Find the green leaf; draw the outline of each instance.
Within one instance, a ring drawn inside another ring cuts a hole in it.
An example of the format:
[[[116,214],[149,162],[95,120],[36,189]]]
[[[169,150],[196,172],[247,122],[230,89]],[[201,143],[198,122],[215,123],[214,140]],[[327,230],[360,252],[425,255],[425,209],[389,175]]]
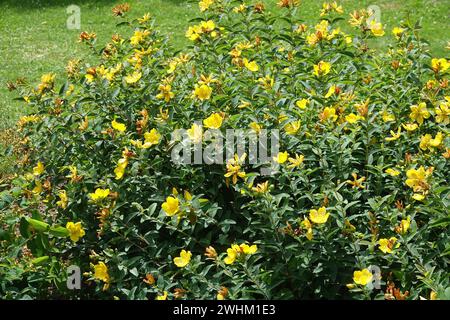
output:
[[[21,235],[25,238],[29,238],[30,236],[29,228],[29,224],[26,218],[21,218],[19,226],[19,230]]]
[[[64,227],[60,226],[54,226],[49,229],[50,234],[55,235],[53,236],[64,238],[69,236],[70,234],[68,230]]]
[[[36,258],[31,261],[32,264],[34,265],[38,265],[42,264],[48,260],[49,258],[49,256],[41,256],[43,257]]]
[[[50,226],[46,223],[35,219],[29,218],[27,218],[27,221],[32,228],[36,231],[39,232],[43,232],[48,230]]]

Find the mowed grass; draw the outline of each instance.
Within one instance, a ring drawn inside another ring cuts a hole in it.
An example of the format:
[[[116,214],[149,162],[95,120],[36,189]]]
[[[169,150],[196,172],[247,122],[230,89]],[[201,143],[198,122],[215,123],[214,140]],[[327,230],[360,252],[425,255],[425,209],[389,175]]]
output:
[[[112,15],[111,8],[124,1],[94,0],[0,0],[0,132],[12,127],[20,116],[25,113],[24,104],[15,100],[17,93],[7,91],[6,82],[23,77],[32,83],[37,83],[42,73],[55,72],[61,80],[67,61],[72,58],[82,58],[86,62],[94,63],[87,48],[76,41],[81,31],[92,31],[97,33],[99,45],[108,42],[113,33],[122,33],[126,30],[115,26],[119,19]],[[344,6],[346,21],[349,13],[355,9],[366,8],[370,5],[377,5],[380,9],[382,23],[386,25],[387,36],[378,40],[374,45],[379,48],[385,47],[392,39],[389,31],[403,19],[409,16],[412,21],[421,20],[423,28],[421,35],[430,42],[431,55],[438,57],[449,57],[448,52],[445,48],[449,40],[450,20],[450,0],[393,0],[366,1],[344,0],[339,2]],[[160,30],[169,36],[174,47],[181,49],[188,44],[184,36],[189,20],[199,14],[197,1],[175,0],[126,0],[132,7],[130,15],[136,17],[148,12],[154,17]],[[303,0],[298,16],[306,22],[313,22],[317,20],[322,1],[312,0]],[[11,172],[14,158],[2,155],[10,141],[0,134],[0,176]],[[81,10],[81,30],[70,30],[65,25],[70,14],[66,12],[68,5],[77,4]],[[275,6],[278,0],[262,0],[266,5],[267,9],[276,14],[279,9]],[[346,31],[351,30],[345,26]]]

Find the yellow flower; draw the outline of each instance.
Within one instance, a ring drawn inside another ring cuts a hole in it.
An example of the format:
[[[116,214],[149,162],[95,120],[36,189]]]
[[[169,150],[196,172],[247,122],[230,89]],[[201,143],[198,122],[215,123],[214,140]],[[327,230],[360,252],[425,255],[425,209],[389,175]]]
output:
[[[169,102],[174,96],[175,95],[171,90],[171,85],[167,84],[166,85],[162,84],[160,84],[158,90],[160,91],[156,96],[157,99],[161,100],[165,100],[165,102]]]
[[[241,13],[245,11],[246,10],[246,6],[243,4],[240,5],[233,8],[233,10],[234,13]]]
[[[47,73],[49,74],[45,74],[41,76],[41,82],[44,84],[52,84],[54,82],[55,78],[55,74],[51,73]]]
[[[103,189],[97,188],[94,193],[90,193],[89,195],[92,200],[98,202],[96,201],[100,201],[106,198],[110,193],[110,189]]]
[[[435,58],[433,58],[431,63],[432,67],[432,68],[436,73],[443,72],[447,71],[449,69],[450,65],[450,63],[444,58],[439,59]]]
[[[140,71],[136,71],[131,74],[125,77],[125,82],[128,84],[134,84],[138,82],[141,78],[142,77],[142,73]]]
[[[323,122],[329,120],[330,120],[333,122],[335,122],[338,118],[338,116],[336,114],[336,109],[332,107],[325,107],[321,114],[319,114],[319,119]]]
[[[436,292],[435,291],[431,291],[430,294],[430,300],[438,300],[438,296]]]
[[[411,219],[408,215],[407,219],[402,219],[399,225],[395,229],[397,233],[402,234],[406,234],[410,227],[411,223]]]
[[[419,103],[419,105],[414,105],[409,108],[411,109],[410,118],[414,121],[416,121],[420,125],[423,123],[424,119],[428,119],[430,116],[430,114],[427,109],[426,104],[427,103],[421,102],[423,103]]]
[[[283,152],[279,152],[277,156],[272,158],[274,159],[273,160],[279,164],[282,164],[286,162],[288,158],[289,155],[287,151]]]
[[[432,174],[433,168],[433,167],[428,168],[427,170],[422,166],[418,169],[409,169],[406,174],[407,174],[406,185],[413,189],[414,192],[426,192],[429,188],[429,186],[427,182],[428,177]]]
[[[413,194],[412,198],[415,200],[419,201],[423,201],[425,199],[425,195],[424,194],[416,193],[414,194]]]
[[[200,80],[197,82],[200,84],[205,84],[207,85],[211,83],[217,83],[220,81],[216,79],[215,79],[212,74],[206,75],[202,74],[200,77]]]
[[[291,122],[284,126],[284,129],[287,134],[292,135],[296,134],[300,128],[301,123],[299,119],[298,121]]]
[[[216,297],[218,301],[219,300],[225,300],[225,299],[228,295],[228,289],[225,287],[221,287],[221,288],[218,292]]]
[[[259,134],[261,132],[262,128],[262,126],[256,122],[253,122],[249,124],[250,128],[257,134]]]
[[[385,170],[385,173],[389,174],[391,176],[397,176],[401,173],[399,171],[391,168],[389,168]]]
[[[302,227],[307,230],[306,235],[306,237],[310,242],[313,238],[313,234],[312,225],[308,218],[305,217],[303,221],[301,223]]]
[[[289,157],[288,160],[290,163],[290,165],[288,165],[288,168],[295,168],[301,166],[304,160],[304,155],[301,155],[295,154],[295,158]]]
[[[40,194],[43,190],[42,183],[39,181],[35,181],[35,186],[32,191],[35,194]]]
[[[443,140],[443,135],[440,131],[439,134],[438,132],[433,140],[432,136],[429,134],[427,134],[421,137],[420,143],[419,147],[421,148],[419,149],[425,150],[429,149],[430,151],[434,151],[434,148],[439,147],[441,144]]]
[[[306,99],[302,99],[296,102],[296,106],[301,109],[306,109],[307,105],[309,104],[309,100]]]
[[[274,78],[267,75],[268,76],[258,78],[258,82],[264,89],[268,90],[272,89],[272,88],[274,84]]]
[[[450,159],[450,148],[446,148],[446,151],[441,155],[446,159]]]
[[[115,175],[116,175],[115,179],[118,180],[122,179],[125,172],[125,170],[128,164],[128,158],[126,157],[119,159],[118,164],[114,171]]]
[[[394,141],[400,138],[401,134],[401,127],[399,126],[397,130],[397,132],[395,132],[392,130],[390,130],[391,136],[392,137],[386,137],[385,140],[388,141]]]
[[[190,26],[187,31],[186,30],[185,36],[192,41],[198,40],[203,32],[201,26],[197,25],[193,26]]]
[[[76,242],[85,235],[85,232],[82,226],[81,222],[73,223],[74,222],[69,222],[66,224],[66,228],[69,232],[70,238],[73,242]]]
[[[180,268],[182,268],[189,264],[192,254],[190,251],[182,250],[179,257],[175,257],[173,260],[176,266]]]
[[[249,60],[245,58],[243,59],[244,65],[249,71],[253,72],[257,72],[259,69],[259,67],[255,61],[253,61],[249,62]]]
[[[307,36],[307,41],[310,46],[313,46],[319,42],[320,40],[316,34],[317,33],[313,33]]]
[[[383,121],[386,122],[391,122],[395,121],[396,118],[395,115],[394,115],[390,113],[386,110],[383,110],[382,117]]]
[[[442,132],[438,132],[433,140],[432,138],[429,143],[431,147],[435,147],[435,148],[439,147],[442,143],[444,138]]]
[[[268,192],[269,188],[269,183],[267,180],[266,182],[257,184],[257,186],[252,188],[252,192],[253,191],[257,193],[264,193]]]
[[[216,28],[215,23],[211,20],[207,20],[209,21],[202,21],[200,24],[201,27],[203,32],[211,32]]]
[[[236,154],[235,153],[234,159],[229,159],[226,166],[227,172],[227,173],[223,176],[227,178],[227,182],[229,177],[232,177],[232,181],[234,185],[235,183],[236,185],[238,177],[245,179],[246,175],[245,171],[241,171],[241,167],[242,165],[245,161],[247,155],[245,153],[240,157]]]
[[[206,128],[217,129],[218,129],[222,126],[223,118],[219,113],[213,113],[213,114],[208,117],[208,118],[203,120],[203,123]]]
[[[239,110],[240,109],[246,108],[251,106],[251,103],[250,102],[241,100],[239,105],[238,106]]]
[[[348,123],[353,124],[359,121],[359,120],[363,120],[365,118],[359,115],[357,115],[353,113],[350,114],[345,117],[345,118]]]
[[[322,224],[326,223],[330,215],[330,214],[326,212],[326,208],[324,207],[322,207],[317,210],[315,209],[311,209],[309,213],[309,219],[314,223],[318,224]]]
[[[85,77],[88,83],[89,83],[93,82],[95,78],[94,75],[90,74],[86,74]]]
[[[289,118],[284,114],[280,114],[278,117],[278,123],[281,123],[287,120]]]
[[[179,210],[179,201],[177,198],[169,196],[170,197],[167,197],[165,202],[162,204],[162,208],[165,213],[169,216],[172,216],[176,214]]]
[[[156,129],[152,129],[148,132],[144,133],[144,142],[143,144],[141,140],[130,140],[130,143],[140,149],[147,149],[154,145],[157,145],[160,141],[161,136]]]
[[[242,252],[247,255],[251,255],[257,252],[257,247],[256,245],[252,245],[250,246],[247,244],[241,244],[240,246],[241,252]]]
[[[157,300],[167,300],[168,294],[168,292],[167,291],[163,291],[165,292],[161,295],[159,295],[154,299]]]
[[[31,115],[27,116],[22,116],[17,123],[17,125],[21,128],[25,126],[25,125],[29,123],[38,122],[40,120],[39,116],[35,115]]]
[[[105,263],[104,262],[100,262],[94,266],[94,278],[102,281],[106,283],[110,282],[109,281],[109,278],[108,269]]]
[[[396,237],[392,237],[389,239],[383,238],[378,241],[379,247],[380,250],[384,253],[392,253],[392,251],[393,249],[398,247],[399,245],[400,244],[395,245],[398,239]]]
[[[233,264],[235,261],[237,257],[239,251],[234,250],[233,247],[227,249],[227,257],[224,258],[224,262],[227,264]]]
[[[45,90],[48,89],[52,89],[54,85],[55,75],[56,74],[48,73],[50,74],[46,74],[42,75],[41,80],[41,82],[38,87],[38,92],[41,93]]]
[[[138,22],[141,24],[143,24],[150,20],[150,15],[149,13],[145,13],[143,17],[138,19]]]
[[[365,286],[372,281],[373,277],[373,275],[368,269],[364,269],[360,271],[354,271],[353,276],[353,280],[356,284],[360,285]]]
[[[224,258],[224,262],[227,264],[233,264],[239,256],[244,255],[251,255],[257,252],[257,246],[255,245],[242,244],[240,245],[234,244],[229,248],[227,250],[227,257]]]
[[[118,122],[115,120],[114,119],[111,123],[113,129],[118,130],[116,131],[122,132],[126,131],[126,127],[125,124]]]
[[[363,189],[366,187],[361,184],[366,180],[366,177],[362,177],[358,179],[357,175],[356,173],[352,173],[353,181],[349,180],[348,180],[345,182],[353,186],[351,187],[354,188],[359,188]]]
[[[201,0],[199,3],[199,7],[201,12],[203,12],[207,10],[214,2],[214,0]]]
[[[138,45],[145,40],[145,39],[150,33],[150,31],[149,30],[145,30],[141,31],[142,30],[137,30],[133,33],[135,34],[130,38],[130,42],[132,46],[136,46]]]
[[[194,96],[201,100],[201,101],[208,100],[210,99],[212,92],[212,88],[206,84],[202,84],[204,85],[197,86],[195,87],[194,92]]]
[[[144,143],[143,147],[146,148],[148,148],[159,143],[161,136],[156,129],[152,128],[149,132],[144,133]]]
[[[314,70],[313,74],[318,77],[323,75],[327,75],[331,70],[331,64],[328,62],[320,61],[318,64],[313,66]]]
[[[404,29],[400,27],[394,27],[392,31],[392,34],[398,39],[400,38],[403,33],[404,33],[405,29]]]
[[[415,123],[408,123],[406,124],[402,124],[402,127],[409,132],[411,132],[415,131],[418,127],[419,126]]]
[[[39,161],[35,167],[33,169],[33,174],[36,176],[38,176],[42,174],[45,170],[45,168],[42,162]]]
[[[201,142],[203,134],[202,133],[202,127],[194,123],[191,127],[191,128],[187,130],[187,133],[190,140],[196,144]]]
[[[330,97],[334,94],[336,90],[336,87],[337,86],[334,85],[330,86],[330,87],[326,95],[325,94],[325,98],[329,98]]]
[[[63,209],[66,209],[67,207],[68,202],[68,198],[66,190],[63,190],[58,193],[58,197],[61,199],[55,204]]]
[[[70,180],[73,182],[77,182],[75,181],[79,180],[78,171],[76,166],[68,166],[68,168],[70,172],[70,174],[65,177],[72,179]]]
[[[79,130],[82,131],[86,130],[88,128],[89,124],[89,120],[88,116],[85,116],[84,119],[83,119],[78,127]]]
[[[350,13],[351,20],[350,18],[349,22],[352,26],[357,27],[361,26],[365,19],[366,18],[370,15],[369,14],[366,9],[363,9],[359,11],[355,11],[352,13]]]
[[[381,23],[377,22],[374,20],[372,20],[369,25],[369,27],[373,35],[377,36],[375,37],[380,37],[384,35],[385,33],[384,28],[383,30],[383,26]]]
[[[450,103],[446,102],[443,102],[445,103],[441,103],[438,107],[435,108],[435,114],[436,121],[437,123],[441,123],[445,125],[448,125],[450,122]]]

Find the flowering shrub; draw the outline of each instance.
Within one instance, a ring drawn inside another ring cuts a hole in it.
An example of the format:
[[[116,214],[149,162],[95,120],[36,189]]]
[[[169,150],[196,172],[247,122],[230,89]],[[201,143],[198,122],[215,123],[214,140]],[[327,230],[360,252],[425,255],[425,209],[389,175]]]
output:
[[[59,88],[54,74],[45,74],[36,87],[19,86],[23,97],[32,112],[19,120],[23,172],[11,181],[11,189],[1,192],[1,269],[0,291],[2,298],[181,299],[292,299],[317,298],[390,299],[450,299],[449,268],[449,143],[450,101],[448,81],[450,63],[444,58],[431,57],[419,36],[419,26],[407,20],[390,32],[364,9],[348,15],[338,3],[325,3],[316,25],[306,26],[299,17],[299,0],[281,0],[278,14],[267,13],[263,4],[226,0],[201,0],[199,6],[201,14],[187,29],[186,36],[193,44],[183,52],[175,52],[157,30],[149,15],[129,21],[127,10],[120,9],[121,28],[131,28],[132,36],[116,35],[102,48],[96,66],[83,65],[79,60],[69,61],[65,83]],[[178,129],[187,129],[188,140],[206,148],[214,138],[207,137],[205,130],[247,129],[258,135],[264,130],[280,130],[280,152],[273,157],[279,171],[264,176],[260,169],[266,164],[251,164],[245,154],[235,154],[222,163],[182,165],[171,161],[176,142],[171,134]],[[78,266],[82,272],[81,291],[67,288],[68,266]],[[395,37],[395,46],[376,51],[370,47],[372,37]],[[97,52],[95,33],[83,32],[79,39]],[[341,26],[352,25],[354,33],[343,33]]]

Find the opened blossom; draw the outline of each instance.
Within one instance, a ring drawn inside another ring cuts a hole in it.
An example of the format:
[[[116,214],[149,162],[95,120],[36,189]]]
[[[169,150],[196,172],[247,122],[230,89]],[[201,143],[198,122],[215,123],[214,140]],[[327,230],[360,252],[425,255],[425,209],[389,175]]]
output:
[[[176,266],[180,268],[182,268],[188,265],[191,259],[192,255],[192,254],[190,251],[182,250],[179,256],[174,258],[173,260]]]
[[[367,269],[362,269],[364,270],[360,270],[354,271],[353,276],[353,282],[359,285],[365,286],[371,282],[373,278],[373,274]]]
[[[424,122],[424,120],[429,118],[430,116],[430,114],[428,110],[427,111],[426,103],[422,102],[417,105],[414,105],[410,107],[411,111],[410,116],[411,119],[415,121],[420,125]]]
[[[170,196],[168,197],[167,197],[165,202],[162,205],[162,209],[168,216],[172,216],[178,213],[180,209],[179,206],[179,202],[178,198]]]
[[[80,238],[82,238],[85,234],[85,232],[82,226],[82,223],[80,222],[72,223],[74,222],[69,222],[66,224],[66,228],[69,232],[70,239],[74,242],[78,242]]]
[[[321,207],[318,209],[311,209],[309,213],[309,218],[313,223],[318,224],[322,224],[326,223],[330,215],[327,211],[325,207]]]
[[[243,256],[250,255],[251,255],[257,252],[257,246],[255,245],[249,245],[244,243],[240,245],[234,244],[229,248],[227,250],[227,255],[223,261],[227,264],[232,264],[239,258]]]
[[[392,253],[394,249],[399,247],[399,245],[397,242],[398,239],[396,237],[392,237],[388,239],[385,238],[378,240],[379,248],[383,253]]]

